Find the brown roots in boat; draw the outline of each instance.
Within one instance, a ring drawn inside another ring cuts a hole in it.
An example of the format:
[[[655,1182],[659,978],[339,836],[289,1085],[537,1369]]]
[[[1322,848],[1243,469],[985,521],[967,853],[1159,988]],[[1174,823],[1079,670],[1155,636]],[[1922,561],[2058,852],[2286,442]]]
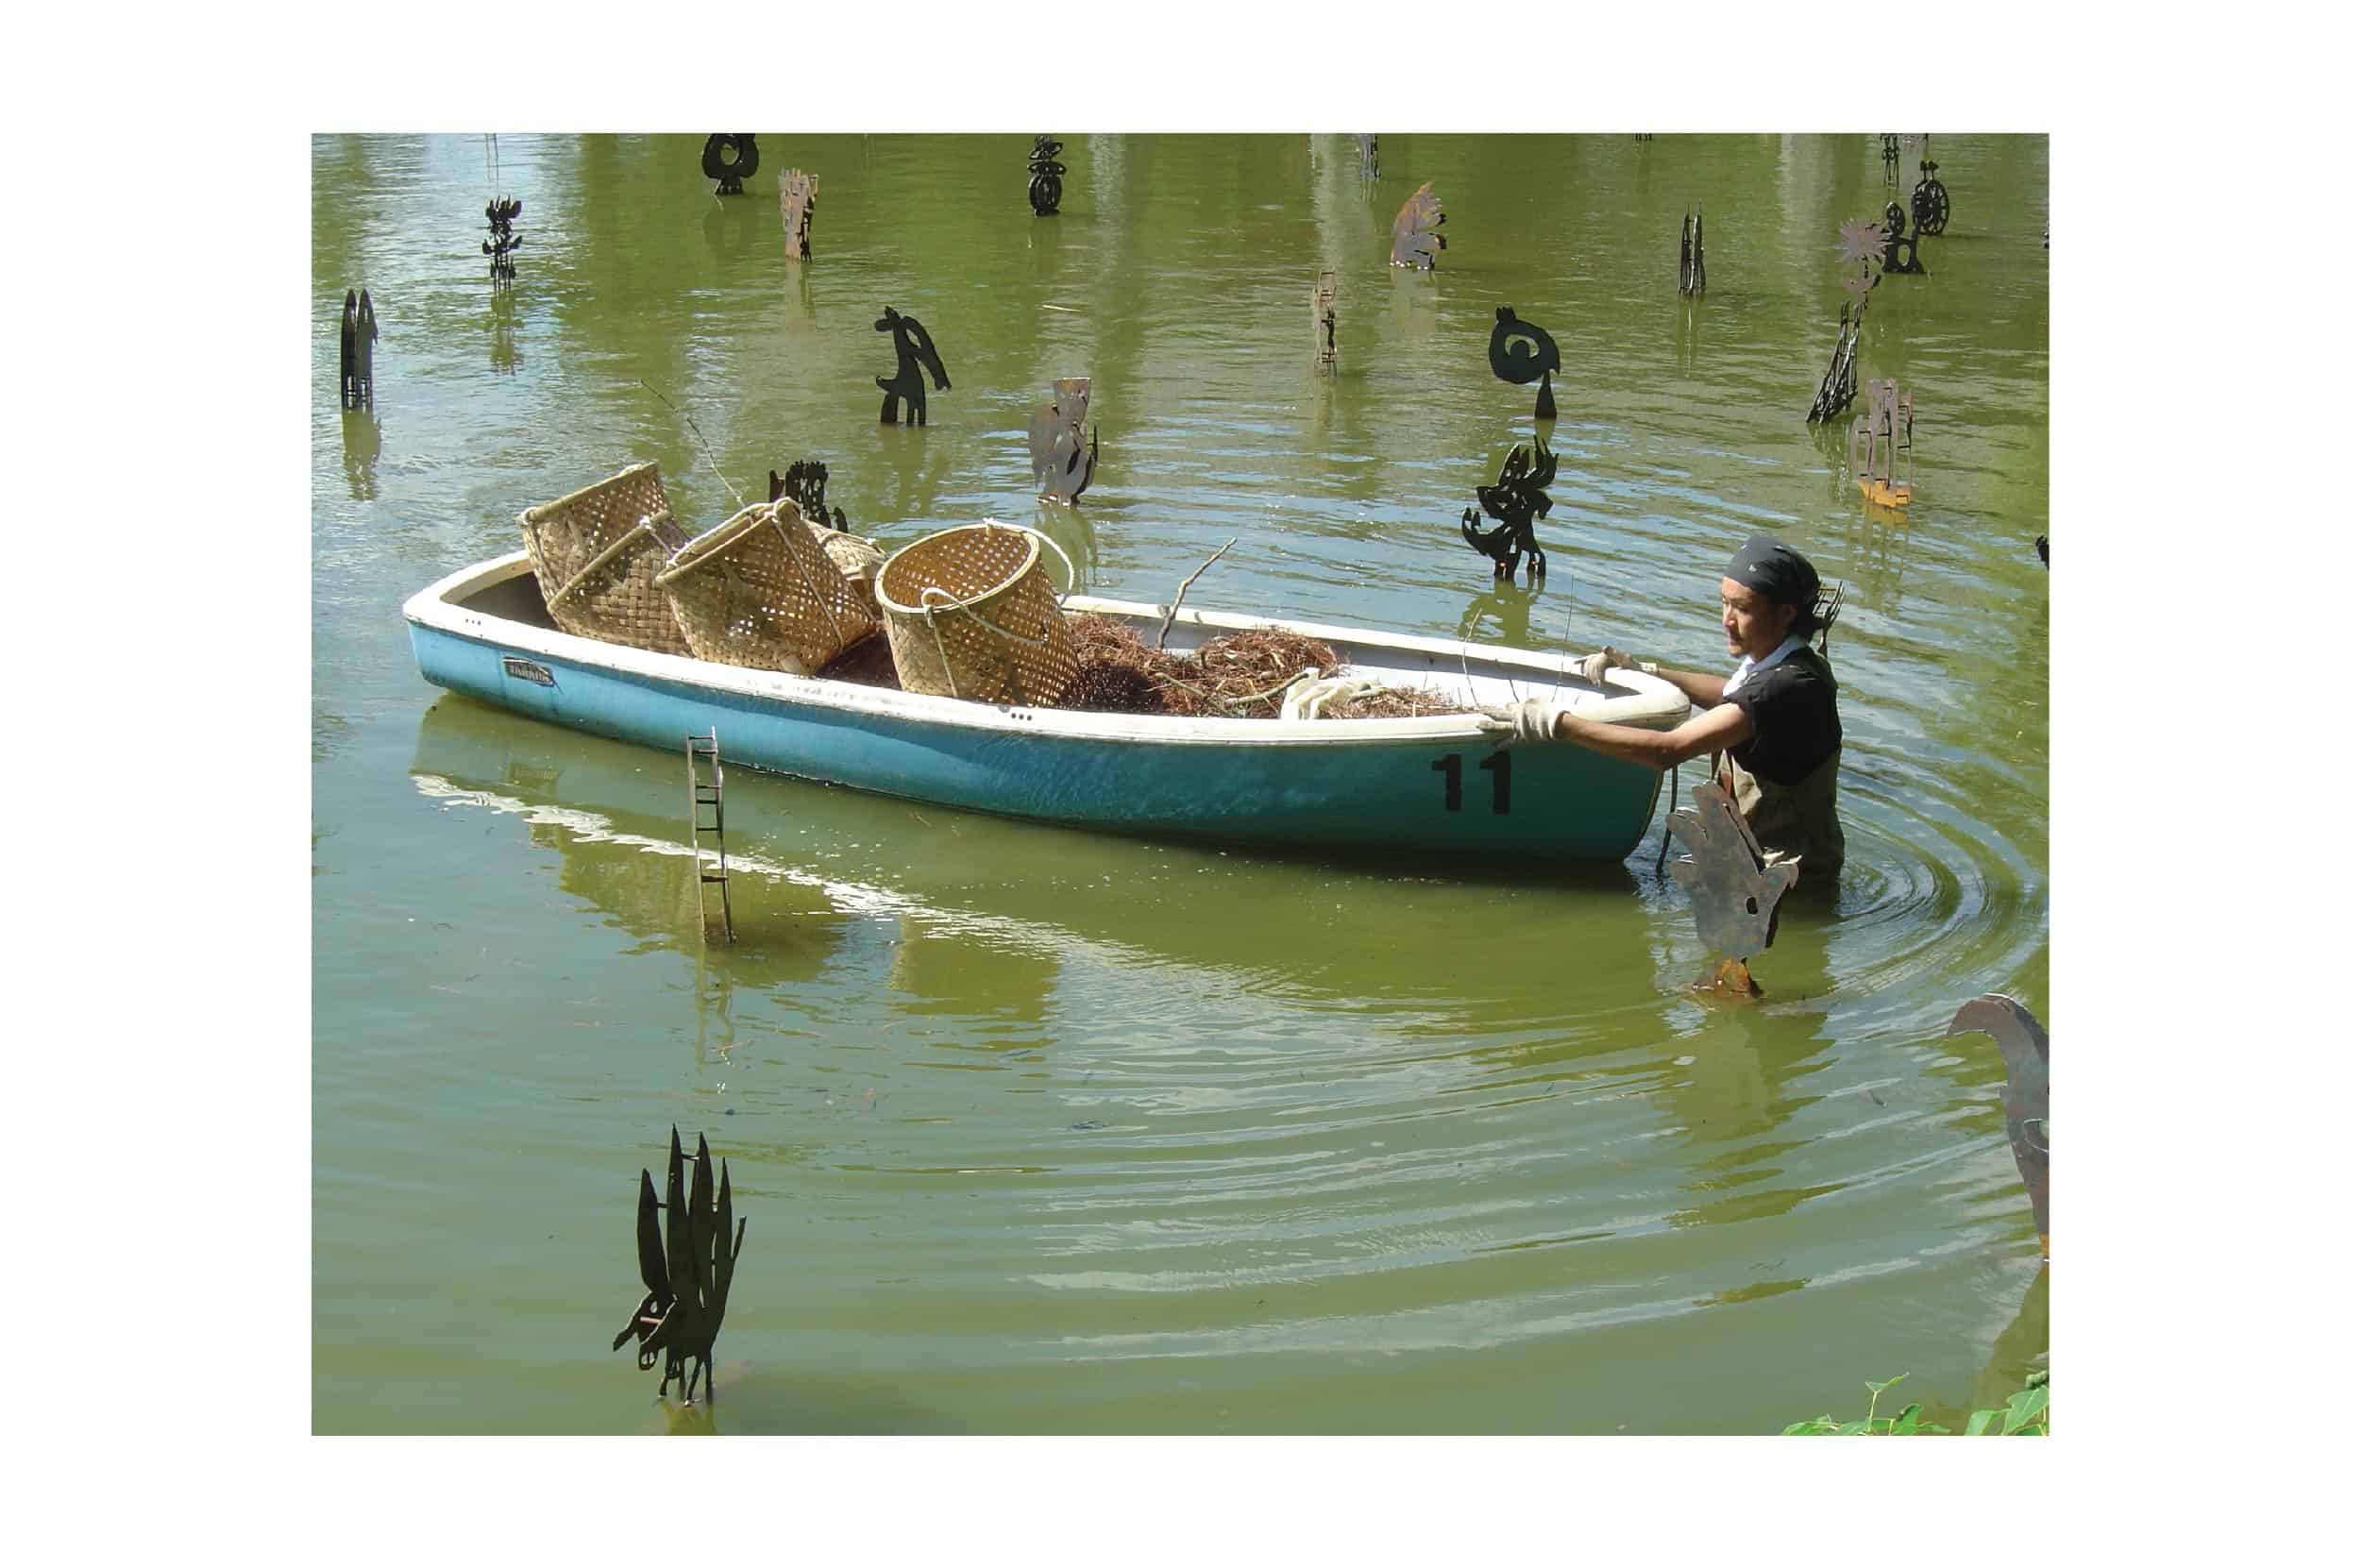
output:
[[[1332,647],[1307,636],[1257,628],[1211,637],[1196,653],[1183,655],[1148,647],[1133,625],[1115,617],[1087,614],[1068,617],[1080,671],[1054,706],[1070,710],[1176,717],[1275,717],[1289,682],[1307,667],[1324,677],[1334,672],[1340,662]],[[1328,703],[1319,717],[1330,718],[1403,717],[1464,711],[1466,704],[1420,690],[1390,688]],[[820,678],[900,690],[888,640],[881,632],[855,643],[816,674]]]

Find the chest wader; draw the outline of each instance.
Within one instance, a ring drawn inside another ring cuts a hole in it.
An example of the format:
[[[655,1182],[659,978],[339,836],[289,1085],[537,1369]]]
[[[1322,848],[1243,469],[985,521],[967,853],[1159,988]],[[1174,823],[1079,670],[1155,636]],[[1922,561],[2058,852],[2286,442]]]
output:
[[[1724,752],[1717,774],[1765,854],[1800,860],[1803,883],[1832,882],[1845,855],[1844,836],[1836,814],[1837,779],[1841,746],[1813,770],[1793,784],[1779,784],[1752,774]]]

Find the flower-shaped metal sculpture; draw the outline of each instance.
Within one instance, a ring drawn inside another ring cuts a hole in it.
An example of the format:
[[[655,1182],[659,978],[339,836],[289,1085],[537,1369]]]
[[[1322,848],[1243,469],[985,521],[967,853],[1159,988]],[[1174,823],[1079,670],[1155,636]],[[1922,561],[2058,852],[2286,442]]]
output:
[[[1420,186],[1405,203],[1393,222],[1391,265],[1432,270],[1439,251],[1447,247],[1447,241],[1439,231],[1447,221],[1440,198],[1433,193],[1431,180]]]
[[[702,1371],[709,1402],[713,1395],[712,1359],[744,1235],[745,1220],[734,1220],[727,1161],[723,1162],[717,1191],[707,1139],[700,1134],[691,1179],[683,1192],[683,1170],[691,1163],[683,1155],[676,1127],[672,1130],[662,1228],[650,1174],[643,1168],[636,1225],[640,1273],[648,1292],[612,1345],[616,1350],[635,1337],[639,1340],[638,1363],[642,1371],[652,1369],[660,1353],[666,1363],[659,1396],[684,1372],[683,1400],[693,1400],[697,1375]]]
[[[1749,998],[1762,993],[1748,972],[1745,960],[1769,948],[1775,940],[1777,903],[1799,880],[1800,867],[1789,859],[1767,859],[1727,789],[1710,780],[1692,788],[1695,809],[1675,812],[1670,826],[1689,854],[1670,867],[1671,878],[1690,894],[1699,937],[1715,956],[1698,988],[1729,990]]]
[[[2007,1135],[2032,1209],[2045,1260],[2049,1257],[2049,1039],[2041,1023],[2020,1003],[1998,993],[1987,993],[1962,1005],[1946,1033],[1947,1037],[1970,1033],[1990,1035],[1999,1048],[2006,1072],[2003,1104]]]
[[[1091,382],[1088,378],[1065,378],[1053,382],[1053,403],[1034,408],[1028,421],[1028,445],[1037,494],[1044,498],[1072,504],[1090,482],[1098,452],[1097,431],[1092,427],[1086,447],[1084,434]]]
[[[1856,219],[1840,224],[1840,255],[1847,268],[1864,270],[1880,260],[1884,244],[1884,230],[1875,220]]]

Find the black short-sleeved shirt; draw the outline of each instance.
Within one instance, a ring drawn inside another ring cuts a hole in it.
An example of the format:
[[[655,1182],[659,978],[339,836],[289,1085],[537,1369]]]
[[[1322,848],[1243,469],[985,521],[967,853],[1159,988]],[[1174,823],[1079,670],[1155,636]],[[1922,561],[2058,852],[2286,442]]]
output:
[[[1744,769],[1774,784],[1785,785],[1798,783],[1841,747],[1842,733],[1836,704],[1836,683],[1827,662],[1810,649],[1803,647],[1766,670],[1759,671],[1726,700],[1745,711],[1755,731],[1752,740],[1731,749],[1730,755]]]

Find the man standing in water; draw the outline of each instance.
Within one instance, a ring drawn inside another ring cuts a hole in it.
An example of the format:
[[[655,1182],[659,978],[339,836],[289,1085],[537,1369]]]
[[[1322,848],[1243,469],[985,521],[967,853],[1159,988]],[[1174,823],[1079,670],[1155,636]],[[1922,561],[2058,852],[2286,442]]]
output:
[[[1844,857],[1844,838],[1834,807],[1842,737],[1832,672],[1805,641],[1827,625],[1817,613],[1818,573],[1799,552],[1769,536],[1755,536],[1737,551],[1721,583],[1722,626],[1738,670],[1727,679],[1636,663],[1611,647],[1587,658],[1581,667],[1586,683],[1600,685],[1607,668],[1637,668],[1673,684],[1703,711],[1668,733],[1598,722],[1540,697],[1492,714],[1512,725],[1518,742],[1564,741],[1661,770],[1707,752],[1726,753],[1717,774],[1765,853],[1798,860],[1805,884],[1831,885]]]

